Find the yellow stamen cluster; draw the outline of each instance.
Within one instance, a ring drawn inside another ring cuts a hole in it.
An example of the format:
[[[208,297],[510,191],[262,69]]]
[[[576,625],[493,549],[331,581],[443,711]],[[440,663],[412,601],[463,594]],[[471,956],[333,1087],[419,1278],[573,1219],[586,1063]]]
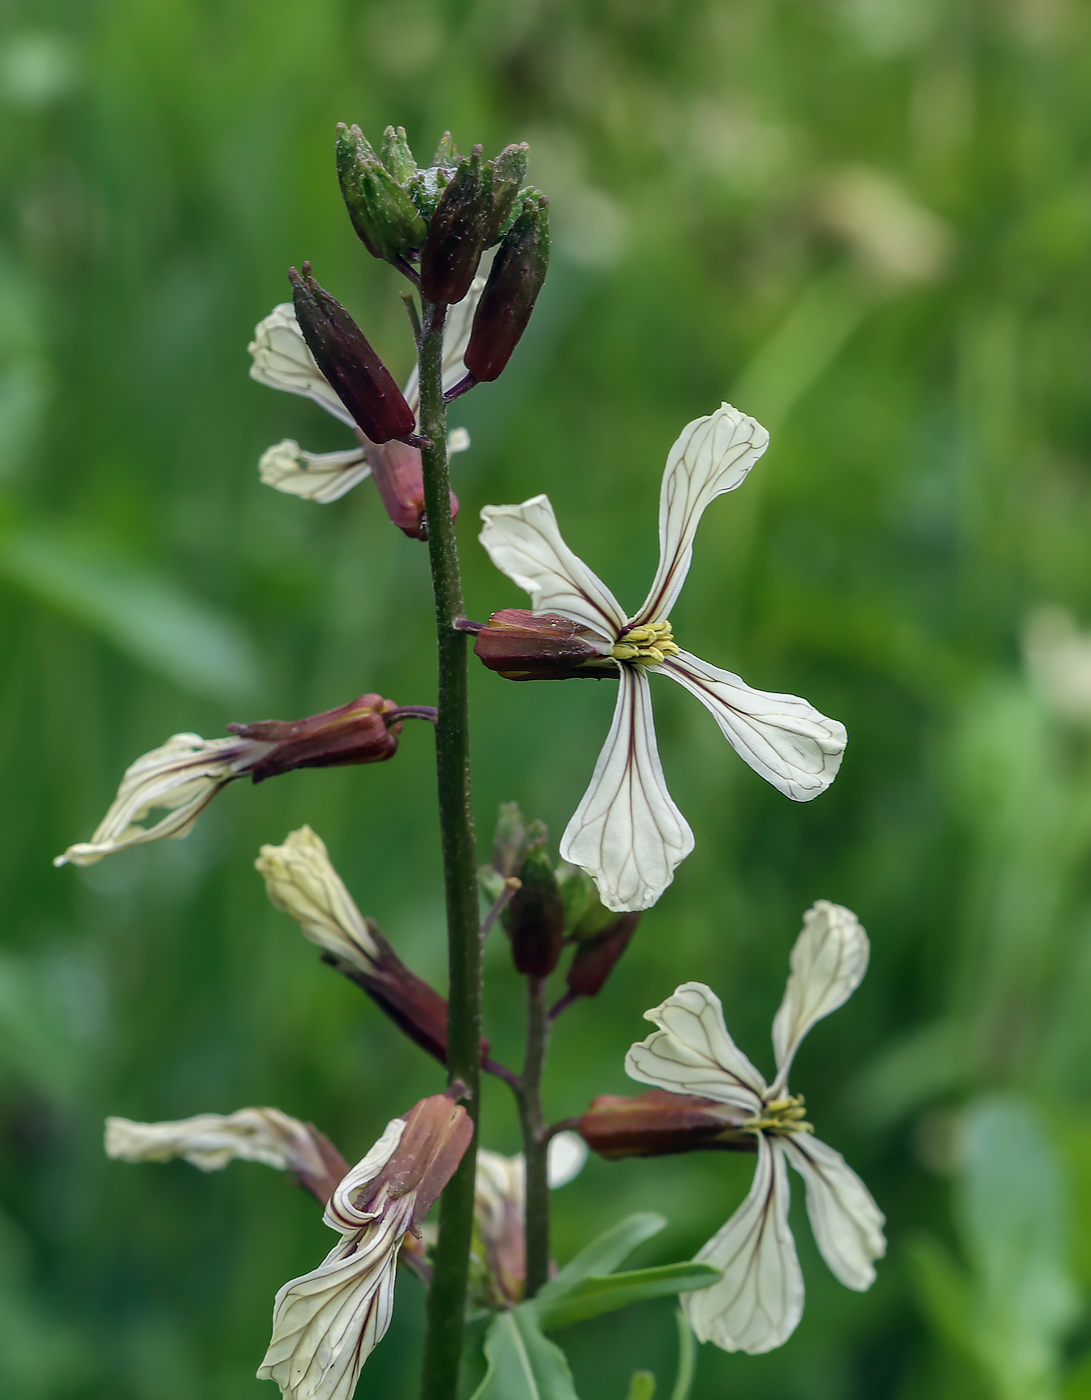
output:
[[[805,1121],[806,1112],[802,1094],[771,1101],[764,1105],[760,1114],[744,1123],[743,1128],[755,1132],[765,1132],[781,1135],[800,1132],[813,1132],[813,1126]]]
[[[617,661],[651,664],[662,664],[666,657],[679,654],[680,649],[673,640],[672,628],[669,620],[630,628],[613,647],[610,654]]]

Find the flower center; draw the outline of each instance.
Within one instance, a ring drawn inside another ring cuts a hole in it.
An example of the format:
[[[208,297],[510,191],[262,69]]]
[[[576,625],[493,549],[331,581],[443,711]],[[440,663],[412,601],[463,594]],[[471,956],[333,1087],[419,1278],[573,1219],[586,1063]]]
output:
[[[668,657],[679,654],[680,649],[673,640],[672,628],[669,620],[628,628],[612,648],[610,654],[616,660],[629,663],[660,664]]]
[[[755,1132],[767,1132],[776,1135],[783,1135],[799,1132],[813,1132],[813,1126],[805,1121],[806,1112],[802,1094],[771,1101],[763,1105],[760,1114],[741,1125],[747,1130]]]

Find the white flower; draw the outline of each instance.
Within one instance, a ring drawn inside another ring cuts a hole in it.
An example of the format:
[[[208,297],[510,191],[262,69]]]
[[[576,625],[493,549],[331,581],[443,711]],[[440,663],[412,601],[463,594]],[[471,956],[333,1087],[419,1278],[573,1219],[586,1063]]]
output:
[[[253,361],[249,375],[263,385],[309,398],[359,435],[352,417],[322,373],[304,339],[292,303],[280,303],[255,329],[255,339],[247,346]],[[363,439],[356,448],[324,454],[305,452],[294,440],[286,440],[267,450],[259,463],[260,480],[280,491],[324,503],[334,502],[371,474],[380,450]],[[466,375],[463,358],[485,278],[477,277],[463,301],[449,308],[446,322],[442,365],[444,390],[453,389]],[[414,414],[419,414],[418,372],[414,368],[403,394]],[[448,436],[448,453],[462,452],[469,446],[469,435],[460,427]]]
[[[275,745],[271,743],[237,738],[206,740],[195,734],[185,733],[172,736],[167,743],[141,756],[126,770],[116,797],[89,842],[74,844],[53,861],[57,867],[70,862],[84,867],[127,847],[164,838],[181,838],[188,834],[207,805],[221,788],[243,775]],[[152,812],[165,814],[148,826],[141,824]]]
[[[392,1313],[397,1257],[406,1233],[417,1228],[459,1162],[472,1136],[473,1126],[463,1109],[439,1095],[423,1101],[403,1119],[392,1120],[375,1146],[342,1180],[325,1208],[324,1223],[343,1236],[317,1268],[281,1288],[275,1298],[272,1337],[257,1377],[276,1380],[287,1400],[351,1400],[363,1363],[388,1328]]]
[[[204,1114],[173,1122],[142,1123],[115,1116],[106,1119],[105,1150],[111,1158],[132,1162],[164,1162],[180,1157],[204,1171],[222,1170],[232,1159],[258,1162],[278,1170],[300,1172],[317,1176],[325,1172],[326,1166],[308,1126],[274,1108],[245,1108],[230,1115]]]
[[[845,728],[796,696],[755,691],[734,674],[714,667],[676,646],[668,618],[688,573],[696,530],[705,508],[717,496],[737,488],[766,448],[769,436],[759,424],[725,404],[715,414],[689,423],[670,451],[662,485],[659,515],[660,562],[648,596],[635,614],[628,618],[611,592],[563,542],[549,498],[542,494],[516,506],[486,507],[481,541],[497,567],[530,594],[534,612],[560,615],[594,631],[602,640],[602,657],[617,664],[621,684],[612,725],[587,791],[561,839],[560,855],[594,877],[604,904],[615,911],[640,910],[655,903],[694,844],[692,832],[667,790],[656,746],[647,673],[666,675],[692,693],[711,713],[730,744],[749,765],[791,799],[806,802],[825,790],[836,774],[846,742]]]
[[[307,826],[290,833],[282,845],[263,845],[255,866],[265,880],[267,893],[272,903],[296,919],[307,939],[366,974],[373,975],[382,959],[382,953],[367,924],[329,858],[324,842]]]
[[[697,1336],[729,1351],[764,1352],[783,1344],[797,1326],[803,1311],[804,1285],[787,1219],[789,1202],[788,1163],[804,1178],[807,1208],[819,1249],[834,1275],[850,1289],[866,1290],[875,1279],[874,1261],[885,1254],[884,1218],[864,1184],[836,1151],[814,1138],[803,1116],[802,1098],[789,1096],[786,1078],[800,1042],[813,1024],[843,1004],[863,979],[870,951],[865,932],[849,909],[820,900],[804,917],[804,926],[791,955],[791,974],[772,1028],[777,1074],[771,1087],[734,1043],[726,1028],[720,1001],[703,983],[686,983],[661,1005],[645,1015],[661,1028],[629,1051],[625,1068],[633,1079],[670,1091],[698,1095],[750,1114],[743,1126],[757,1137],[758,1162],[753,1184],[743,1204],[695,1258],[721,1269],[721,1279],[708,1288],[683,1295],[682,1306]]]

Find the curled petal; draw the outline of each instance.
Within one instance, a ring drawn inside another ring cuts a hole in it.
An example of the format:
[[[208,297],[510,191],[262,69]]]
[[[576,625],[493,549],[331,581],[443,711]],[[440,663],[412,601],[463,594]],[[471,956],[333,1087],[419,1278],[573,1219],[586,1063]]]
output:
[[[633,620],[636,625],[666,619],[679,595],[690,566],[694,538],[705,508],[718,496],[739,487],[768,445],[768,433],[759,423],[724,403],[717,412],[687,425],[672,448],[667,461],[661,491],[659,514],[660,561],[650,592]]]
[[[468,344],[476,309],[486,283],[486,277],[474,277],[467,295],[459,302],[451,305],[448,309],[444,327],[444,338],[442,356],[442,386],[445,393],[456,387],[466,377],[467,371],[463,357]],[[404,390],[404,396],[415,414],[419,414],[419,386],[418,369],[413,368]],[[449,443],[448,452],[465,450],[460,446],[453,447]],[[456,428],[455,433],[466,430]]]
[[[279,491],[323,503],[334,502],[371,474],[371,468],[365,460],[365,450],[361,447],[344,451],[316,454],[305,451],[293,440],[283,440],[265,452],[259,462],[259,473],[261,481]]]
[[[696,1262],[708,1263],[722,1270],[721,1278],[709,1288],[685,1293],[680,1299],[687,1318],[700,1341],[710,1341],[725,1350],[760,1354],[780,1346],[794,1331],[802,1315],[804,1296],[803,1279],[788,1222],[789,1192],[787,1168],[778,1144],[771,1144],[763,1135],[759,1141],[759,1157],[753,1185],[745,1201],[719,1232],[697,1253]]]
[[[829,1268],[843,1285],[858,1291],[866,1290],[875,1280],[874,1261],[884,1256],[886,1245],[883,1229],[885,1218],[865,1185],[840,1154],[822,1142],[803,1133],[784,1137],[781,1144],[788,1159],[804,1179],[808,1212],[817,1244]]]
[[[612,639],[617,636],[626,619],[615,597],[589,568],[569,549],[561,536],[551,503],[543,494],[516,505],[484,508],[480,514],[486,525],[479,538],[496,567],[530,595],[534,612],[554,612],[599,631]]]
[[[205,740],[196,734],[175,734],[166,744],[140,757],[126,770],[116,797],[89,842],[73,845],[53,861],[58,866],[65,864],[89,865],[114,852],[136,844],[160,839],[185,837],[203,810],[222,787],[241,775],[272,748],[272,744],[238,739]],[[139,824],[155,810],[166,814],[148,827]]]
[[[827,718],[801,697],[755,690],[735,674],[716,668],[683,650],[650,669],[669,676],[695,696],[712,714],[725,737],[744,761],[781,792],[795,801],[810,801],[830,785],[838,771],[847,740],[845,728],[840,722]]]
[[[253,360],[249,375],[258,382],[270,387],[309,398],[351,428],[355,428],[355,421],[319,368],[304,339],[292,303],[281,303],[256,327],[254,340],[247,346]]]
[[[220,1170],[233,1160],[255,1161],[282,1171],[294,1171],[317,1175],[324,1173],[324,1161],[308,1126],[274,1108],[245,1108],[230,1115],[204,1114],[173,1122],[142,1123],[118,1117],[106,1118],[105,1151],[110,1158],[132,1162],[164,1162],[180,1157],[204,1171]]]
[[[649,690],[645,676],[635,667],[623,666],[612,725],[586,792],[560,840],[561,858],[585,870],[595,880],[603,905],[620,913],[652,906],[672,880],[675,867],[694,849],[693,833],[667,791],[656,745]]]
[[[711,1099],[754,1113],[760,1112],[766,1089],[763,1077],[736,1045],[726,1028],[720,999],[704,984],[692,982],[681,985],[665,1002],[644,1015],[661,1029],[631,1047],[625,1062],[626,1072],[634,1079],[662,1089]]]
[[[812,1026],[844,1003],[861,982],[868,966],[869,943],[865,932],[854,914],[844,907],[820,899],[804,916],[804,925],[790,956],[791,969],[782,1002],[773,1023],[773,1039],[778,1075],[771,1093],[775,1099],[786,1083],[790,1066],[799,1045]]]

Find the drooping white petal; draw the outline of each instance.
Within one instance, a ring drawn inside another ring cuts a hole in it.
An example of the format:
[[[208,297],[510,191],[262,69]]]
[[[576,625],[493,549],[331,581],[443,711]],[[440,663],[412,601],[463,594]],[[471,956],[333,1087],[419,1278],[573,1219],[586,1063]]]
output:
[[[883,1229],[885,1218],[865,1185],[837,1151],[808,1135],[800,1133],[785,1137],[781,1141],[788,1159],[804,1179],[808,1212],[818,1247],[832,1272],[846,1286],[858,1291],[866,1290],[875,1280],[874,1261],[885,1256],[886,1244]]]
[[[637,667],[620,667],[619,694],[610,730],[586,792],[560,840],[561,858],[585,870],[594,879],[602,902],[616,912],[639,910],[652,906],[672,880],[675,868],[693,850],[694,835],[667,791],[656,744],[648,683]]]
[[[666,620],[682,588],[691,563],[694,538],[705,508],[718,496],[739,487],[768,446],[768,433],[759,423],[725,403],[713,414],[687,424],[668,455],[660,496],[659,521],[660,556],[658,570],[648,595],[632,620],[637,624]]]
[[[249,375],[258,382],[270,387],[309,398],[348,426],[355,429],[355,422],[315,362],[301,332],[292,303],[280,303],[258,325],[248,349],[253,361]]]
[[[551,503],[546,495],[539,495],[517,505],[484,508],[480,514],[486,525],[479,538],[496,567],[530,595],[533,611],[557,613],[615,639],[625,622],[625,615],[611,592],[563,541]]]
[[[582,1137],[574,1132],[563,1131],[551,1138],[547,1151],[547,1167],[548,1183],[551,1189],[556,1189],[569,1183],[581,1172],[588,1158],[589,1150]]]
[[[705,984],[691,982],[679,986],[670,998],[644,1015],[661,1029],[631,1047],[625,1061],[626,1072],[634,1079],[667,1090],[710,1098],[758,1114],[766,1088],[762,1075],[737,1046],[726,1028],[721,1001]]]
[[[442,361],[442,380],[444,392],[448,392],[464,379],[467,373],[463,357],[469,341],[476,309],[487,280],[485,276],[474,277],[467,295],[460,302],[449,306],[445,322]],[[402,395],[416,416],[419,412],[419,386],[418,369],[413,368]]]
[[[229,1115],[204,1114],[177,1121],[142,1123],[118,1117],[106,1118],[105,1151],[111,1158],[132,1162],[164,1162],[180,1157],[204,1171],[220,1170],[233,1160],[255,1161],[282,1171],[304,1171],[323,1174],[323,1160],[306,1125],[274,1108],[246,1108]]]
[[[300,449],[298,442],[288,439],[276,444],[265,452],[259,462],[259,474],[261,481],[279,491],[321,503],[331,503],[372,474],[362,447],[336,452],[317,454]]]
[[[725,1225],[698,1253],[695,1260],[722,1269],[721,1279],[707,1288],[681,1294],[683,1309],[699,1340],[711,1342],[725,1350],[760,1354],[782,1345],[795,1329],[802,1315],[804,1296],[803,1279],[788,1222],[789,1192],[787,1170],[782,1153],[762,1135],[754,1181],[747,1198]]]
[[[825,790],[836,776],[847,741],[845,728],[840,722],[827,718],[801,697],[755,690],[734,674],[715,667],[684,651],[649,669],[671,677],[689,691],[710,711],[725,737],[743,760],[777,789],[795,801],[809,801]]]
[[[89,842],[74,844],[53,861],[56,866],[72,863],[85,866],[126,847],[162,838],[184,838],[215,794],[271,748],[272,744],[236,739],[205,740],[194,733],[173,735],[167,743],[137,759],[125,772],[116,797]],[[165,811],[165,815],[149,827],[139,825],[153,811]]]
[[[804,916],[804,925],[790,956],[790,972],[782,1002],[773,1023],[773,1039],[778,1075],[770,1095],[776,1099],[785,1086],[791,1064],[800,1043],[813,1025],[843,1004],[859,985],[867,969],[870,949],[866,933],[854,914],[849,909],[820,899]]]

